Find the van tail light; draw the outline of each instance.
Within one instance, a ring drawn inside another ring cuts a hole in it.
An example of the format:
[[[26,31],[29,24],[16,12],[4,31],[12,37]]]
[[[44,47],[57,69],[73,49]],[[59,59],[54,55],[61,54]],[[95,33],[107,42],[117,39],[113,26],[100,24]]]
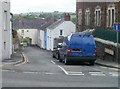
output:
[[[67,53],[68,54],[70,54],[70,48],[68,48]]]
[[[60,49],[59,47],[57,50],[57,53],[59,53]]]
[[[96,47],[94,50],[94,54],[96,57],[97,54]]]

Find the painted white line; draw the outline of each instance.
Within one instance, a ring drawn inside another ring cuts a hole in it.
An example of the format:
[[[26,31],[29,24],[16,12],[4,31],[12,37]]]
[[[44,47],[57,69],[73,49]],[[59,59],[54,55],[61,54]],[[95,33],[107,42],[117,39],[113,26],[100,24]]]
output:
[[[38,72],[24,72],[22,73],[31,74],[38,74]]]
[[[88,72],[91,74],[103,74],[103,72]]]
[[[1,70],[4,72],[8,72],[10,70]]]
[[[105,76],[105,74],[90,74],[93,76]]]
[[[105,68],[105,69],[109,67],[106,67],[100,66],[100,68]]]
[[[67,75],[68,75],[68,72],[62,67],[58,65],[59,68]]]
[[[55,62],[51,60],[51,63],[56,64]]]
[[[97,76],[104,76],[106,75],[102,72],[89,72],[90,75]]]
[[[69,74],[67,75],[72,75],[77,76],[78,75],[78,76],[82,75],[83,77],[84,74]]]
[[[118,73],[110,72],[109,74],[113,76],[117,76],[118,78]]]
[[[109,69],[118,71],[120,69],[112,68],[107,68]]]
[[[82,72],[79,72],[67,71],[68,73],[73,74],[82,74]]]
[[[0,67],[3,67],[3,65],[0,65]]]
[[[47,75],[52,75],[57,73],[44,73]]]

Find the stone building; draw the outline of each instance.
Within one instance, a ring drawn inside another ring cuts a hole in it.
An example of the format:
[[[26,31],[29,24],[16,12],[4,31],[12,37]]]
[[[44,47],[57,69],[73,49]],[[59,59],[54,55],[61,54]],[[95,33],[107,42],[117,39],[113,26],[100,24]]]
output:
[[[120,7],[120,1],[118,2],[84,2],[86,1],[82,2],[80,1],[82,0],[77,0],[76,3],[77,20],[77,22],[76,26],[77,32],[80,32],[91,29],[95,29],[95,32],[94,30],[93,34],[95,37],[97,46],[97,50],[98,56],[102,59],[108,60],[119,61],[117,60],[116,59],[116,53],[117,55],[116,48],[116,33],[113,29],[113,26],[114,22],[120,22],[120,10],[119,5]],[[119,33],[119,44],[120,42],[120,31]],[[118,55],[120,56],[120,50]],[[118,58],[119,59],[120,59],[120,57]]]

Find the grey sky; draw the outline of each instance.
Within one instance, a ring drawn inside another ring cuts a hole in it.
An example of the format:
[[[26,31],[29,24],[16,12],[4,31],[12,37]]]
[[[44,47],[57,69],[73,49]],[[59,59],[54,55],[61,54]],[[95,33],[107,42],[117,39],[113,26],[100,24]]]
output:
[[[60,11],[65,12],[75,12],[76,8],[76,0],[11,0],[11,12],[15,14],[16,13],[20,13],[35,12],[42,12],[40,11],[47,12],[59,11],[62,12]]]

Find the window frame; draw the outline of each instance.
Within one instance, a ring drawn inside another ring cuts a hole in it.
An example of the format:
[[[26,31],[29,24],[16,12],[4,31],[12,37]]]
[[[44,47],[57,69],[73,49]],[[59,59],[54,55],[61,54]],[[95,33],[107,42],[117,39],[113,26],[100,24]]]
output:
[[[90,25],[90,9],[88,7],[85,12],[85,25],[88,26]]]
[[[7,18],[8,20],[7,12],[8,14],[7,10],[4,10],[3,21],[3,27],[4,31],[7,31],[7,27],[8,23]]]
[[[102,12],[100,6],[97,6],[95,9],[95,26],[101,26],[101,14]],[[99,13],[98,14],[98,12],[99,12]]]
[[[108,6],[107,11],[107,27],[112,27],[115,21],[115,6],[113,4],[112,6]],[[113,16],[113,12],[111,11],[114,11],[114,19]]]

